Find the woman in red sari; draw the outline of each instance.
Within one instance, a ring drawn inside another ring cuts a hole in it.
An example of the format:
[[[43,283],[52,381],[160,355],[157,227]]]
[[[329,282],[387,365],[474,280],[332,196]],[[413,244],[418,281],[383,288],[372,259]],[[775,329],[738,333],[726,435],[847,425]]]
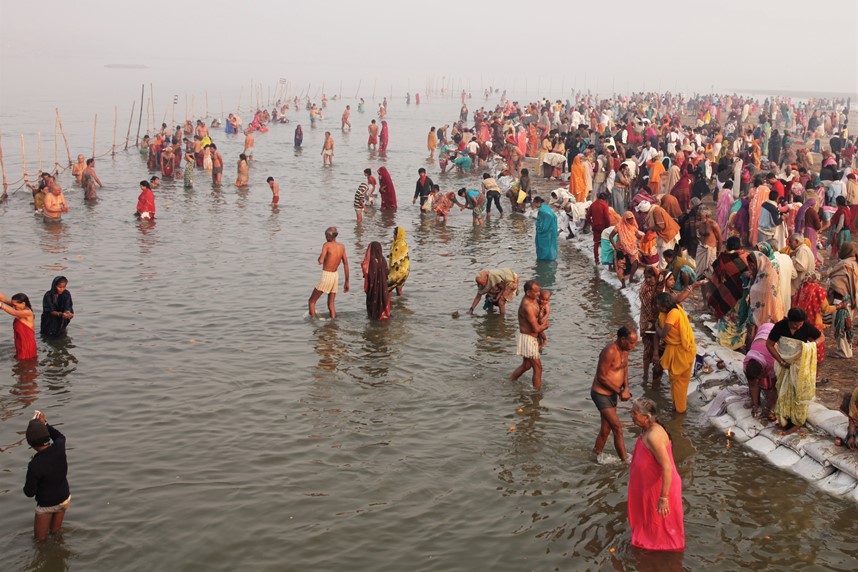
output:
[[[34,316],[30,302],[27,296],[21,293],[16,294],[10,299],[0,293],[0,308],[15,318],[13,322],[14,341],[17,359],[22,360],[33,359],[37,357],[34,327]]]
[[[690,173],[690,165],[687,165],[682,168],[682,173],[678,182],[670,190],[670,194],[676,198],[683,213],[687,213],[690,208],[692,177]]]
[[[395,189],[389,173],[386,167],[380,167],[377,172],[379,177],[379,193],[381,197],[381,209],[397,209],[397,203]]]
[[[389,136],[388,125],[385,119],[381,121],[382,125],[381,130],[379,136],[379,153],[385,153],[388,145]]]
[[[823,315],[836,311],[837,307],[828,303],[828,296],[826,290],[819,284],[820,274],[814,270],[810,270],[806,274],[799,288],[793,297],[792,306],[804,310],[807,316],[806,323],[815,326],[820,332],[824,329]],[[823,363],[825,355],[825,343],[817,343],[817,363]]]
[[[364,279],[364,291],[366,295],[366,302],[367,314],[370,319],[378,321],[385,320],[390,317],[390,292],[388,288],[388,265],[379,242],[373,240],[368,247],[363,261],[361,265]]]
[[[630,468],[628,492],[628,517],[632,532],[631,544],[642,549],[652,550],[681,551],[685,549],[683,508],[682,501],[682,483],[674,462],[670,437],[658,421],[655,403],[647,398],[638,398],[633,404],[631,416],[634,424],[644,429],[636,442]]]

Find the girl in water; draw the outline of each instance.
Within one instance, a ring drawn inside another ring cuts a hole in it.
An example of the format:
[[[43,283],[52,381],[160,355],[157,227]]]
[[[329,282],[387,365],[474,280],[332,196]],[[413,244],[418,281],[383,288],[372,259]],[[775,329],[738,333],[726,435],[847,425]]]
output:
[[[34,316],[30,302],[27,296],[22,293],[14,294],[10,300],[0,292],[0,310],[4,311],[15,318],[13,322],[14,341],[16,352],[15,357],[20,360],[27,360],[37,358],[34,325]]]

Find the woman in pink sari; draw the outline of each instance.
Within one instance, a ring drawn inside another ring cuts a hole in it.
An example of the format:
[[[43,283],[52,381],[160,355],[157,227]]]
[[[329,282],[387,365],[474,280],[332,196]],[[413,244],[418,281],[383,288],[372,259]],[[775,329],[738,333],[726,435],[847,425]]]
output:
[[[386,167],[381,167],[377,170],[379,181],[379,193],[381,197],[381,209],[397,209],[397,204],[395,188],[389,173]]]
[[[517,145],[521,153],[522,157],[526,156],[527,150],[527,134],[523,126],[518,127],[517,141]]]
[[[717,221],[722,231],[727,229],[727,225],[729,221],[730,214],[735,201],[733,194],[733,183],[731,180],[726,182],[719,194],[717,205]]]
[[[381,120],[382,127],[379,136],[379,153],[385,153],[388,145],[389,134],[388,127],[386,120]]]
[[[639,398],[633,403],[631,416],[634,424],[644,429],[636,442],[630,468],[628,492],[628,516],[632,534],[631,545],[648,550],[681,551],[685,549],[683,508],[682,501],[682,483],[674,462],[670,437],[658,421],[655,403],[647,398]]]

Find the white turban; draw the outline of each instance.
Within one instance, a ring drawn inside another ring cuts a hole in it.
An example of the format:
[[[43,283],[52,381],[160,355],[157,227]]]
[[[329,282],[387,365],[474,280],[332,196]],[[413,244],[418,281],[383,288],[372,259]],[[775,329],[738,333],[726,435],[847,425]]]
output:
[[[636,208],[637,212],[647,213],[649,212],[652,206],[650,202],[646,201],[642,201]]]

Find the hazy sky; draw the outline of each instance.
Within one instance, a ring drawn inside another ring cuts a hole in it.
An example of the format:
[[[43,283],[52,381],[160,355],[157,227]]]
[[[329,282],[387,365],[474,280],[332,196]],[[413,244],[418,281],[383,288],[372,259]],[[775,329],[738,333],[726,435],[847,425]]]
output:
[[[308,1],[282,0],[204,1],[0,0],[0,80],[5,98],[37,85],[45,72],[66,82],[73,78],[86,82],[86,67],[115,63],[134,63],[149,66],[143,80],[169,83],[168,91],[187,81],[190,90],[258,80],[265,83],[284,77],[298,84],[324,82],[333,93],[343,81],[345,93],[377,82],[380,90],[423,91],[429,78],[450,77],[477,92],[482,85],[529,87],[530,94],[575,84],[604,92],[647,89],[715,90],[752,89],[858,92],[858,2],[854,0],[724,0],[692,3],[686,0],[587,2],[560,0],[525,2],[506,0],[477,1],[349,0]],[[140,84],[140,73],[128,81]]]

